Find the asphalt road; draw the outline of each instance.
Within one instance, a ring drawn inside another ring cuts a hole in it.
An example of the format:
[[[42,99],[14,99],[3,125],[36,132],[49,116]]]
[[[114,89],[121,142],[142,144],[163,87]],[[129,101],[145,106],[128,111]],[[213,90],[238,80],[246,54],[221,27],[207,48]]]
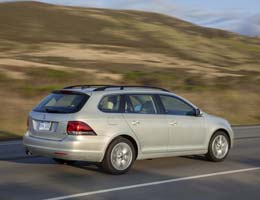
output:
[[[79,162],[72,166],[55,164],[51,159],[40,157],[25,155],[20,141],[0,142],[0,200],[24,199],[28,200],[33,199],[80,199],[99,200],[104,199],[115,200],[119,199],[128,200],[136,200],[143,199],[147,200],[168,199],[190,199],[194,200],[225,199],[253,199],[260,200],[260,126],[256,127],[240,127],[234,128],[235,132],[235,146],[232,150],[228,158],[224,162],[216,163],[206,161],[201,157],[177,157],[138,161],[135,164],[132,170],[126,175],[116,176],[106,174],[101,171],[95,166],[85,162]]]

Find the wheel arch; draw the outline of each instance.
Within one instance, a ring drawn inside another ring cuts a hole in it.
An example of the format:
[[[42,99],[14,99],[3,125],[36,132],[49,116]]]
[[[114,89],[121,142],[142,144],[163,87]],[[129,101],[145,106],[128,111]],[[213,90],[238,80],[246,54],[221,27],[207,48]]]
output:
[[[139,152],[138,147],[136,140],[132,137],[128,135],[119,135],[119,137],[122,137],[128,139],[133,145],[135,149],[135,154],[136,152],[135,157],[136,159],[137,157]]]
[[[126,134],[121,134],[114,136],[108,143],[105,148],[105,149],[102,160],[104,159],[105,155],[110,144],[116,139],[120,137],[127,139],[133,144],[135,151],[135,158],[137,158],[140,151],[139,150],[139,145],[136,139],[130,135]]]
[[[208,144],[208,146],[213,136],[218,132],[223,132],[228,136],[229,148],[231,148],[233,144],[232,143],[231,135],[230,135],[229,131],[224,128],[219,128],[217,129],[212,133],[209,141]]]

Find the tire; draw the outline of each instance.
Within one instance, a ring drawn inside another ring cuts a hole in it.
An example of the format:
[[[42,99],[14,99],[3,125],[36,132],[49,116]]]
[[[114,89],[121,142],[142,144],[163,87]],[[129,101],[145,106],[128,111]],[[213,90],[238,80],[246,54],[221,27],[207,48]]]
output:
[[[103,170],[108,173],[116,175],[120,175],[126,173],[132,166],[135,160],[136,156],[136,152],[134,147],[132,143],[127,139],[122,137],[118,137],[112,141],[108,147],[103,160],[101,164]]]
[[[230,141],[228,136],[225,132],[221,131],[218,131],[211,137],[208,148],[208,152],[206,155],[206,157],[209,161],[218,162],[222,161],[228,156],[230,148]]]
[[[59,164],[64,164],[71,165],[76,162],[72,160],[66,160],[57,158],[53,158],[54,161]]]

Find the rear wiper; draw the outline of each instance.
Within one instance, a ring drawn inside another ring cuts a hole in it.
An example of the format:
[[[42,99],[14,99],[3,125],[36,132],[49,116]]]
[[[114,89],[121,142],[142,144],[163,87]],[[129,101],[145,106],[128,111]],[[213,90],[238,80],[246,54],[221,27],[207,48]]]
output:
[[[47,108],[45,108],[45,111],[49,113],[66,113],[66,112],[58,110]]]

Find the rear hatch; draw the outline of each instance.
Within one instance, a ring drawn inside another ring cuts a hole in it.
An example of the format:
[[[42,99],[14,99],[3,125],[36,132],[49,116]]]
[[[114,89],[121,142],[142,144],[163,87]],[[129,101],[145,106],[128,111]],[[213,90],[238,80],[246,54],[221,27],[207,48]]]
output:
[[[67,134],[67,124],[73,117],[76,113],[80,111],[87,101],[89,97],[89,95],[80,92],[65,90],[58,91],[54,91],[43,100],[40,104],[36,106],[30,114],[29,119],[29,130],[31,135],[35,137],[53,140],[62,140]]]

